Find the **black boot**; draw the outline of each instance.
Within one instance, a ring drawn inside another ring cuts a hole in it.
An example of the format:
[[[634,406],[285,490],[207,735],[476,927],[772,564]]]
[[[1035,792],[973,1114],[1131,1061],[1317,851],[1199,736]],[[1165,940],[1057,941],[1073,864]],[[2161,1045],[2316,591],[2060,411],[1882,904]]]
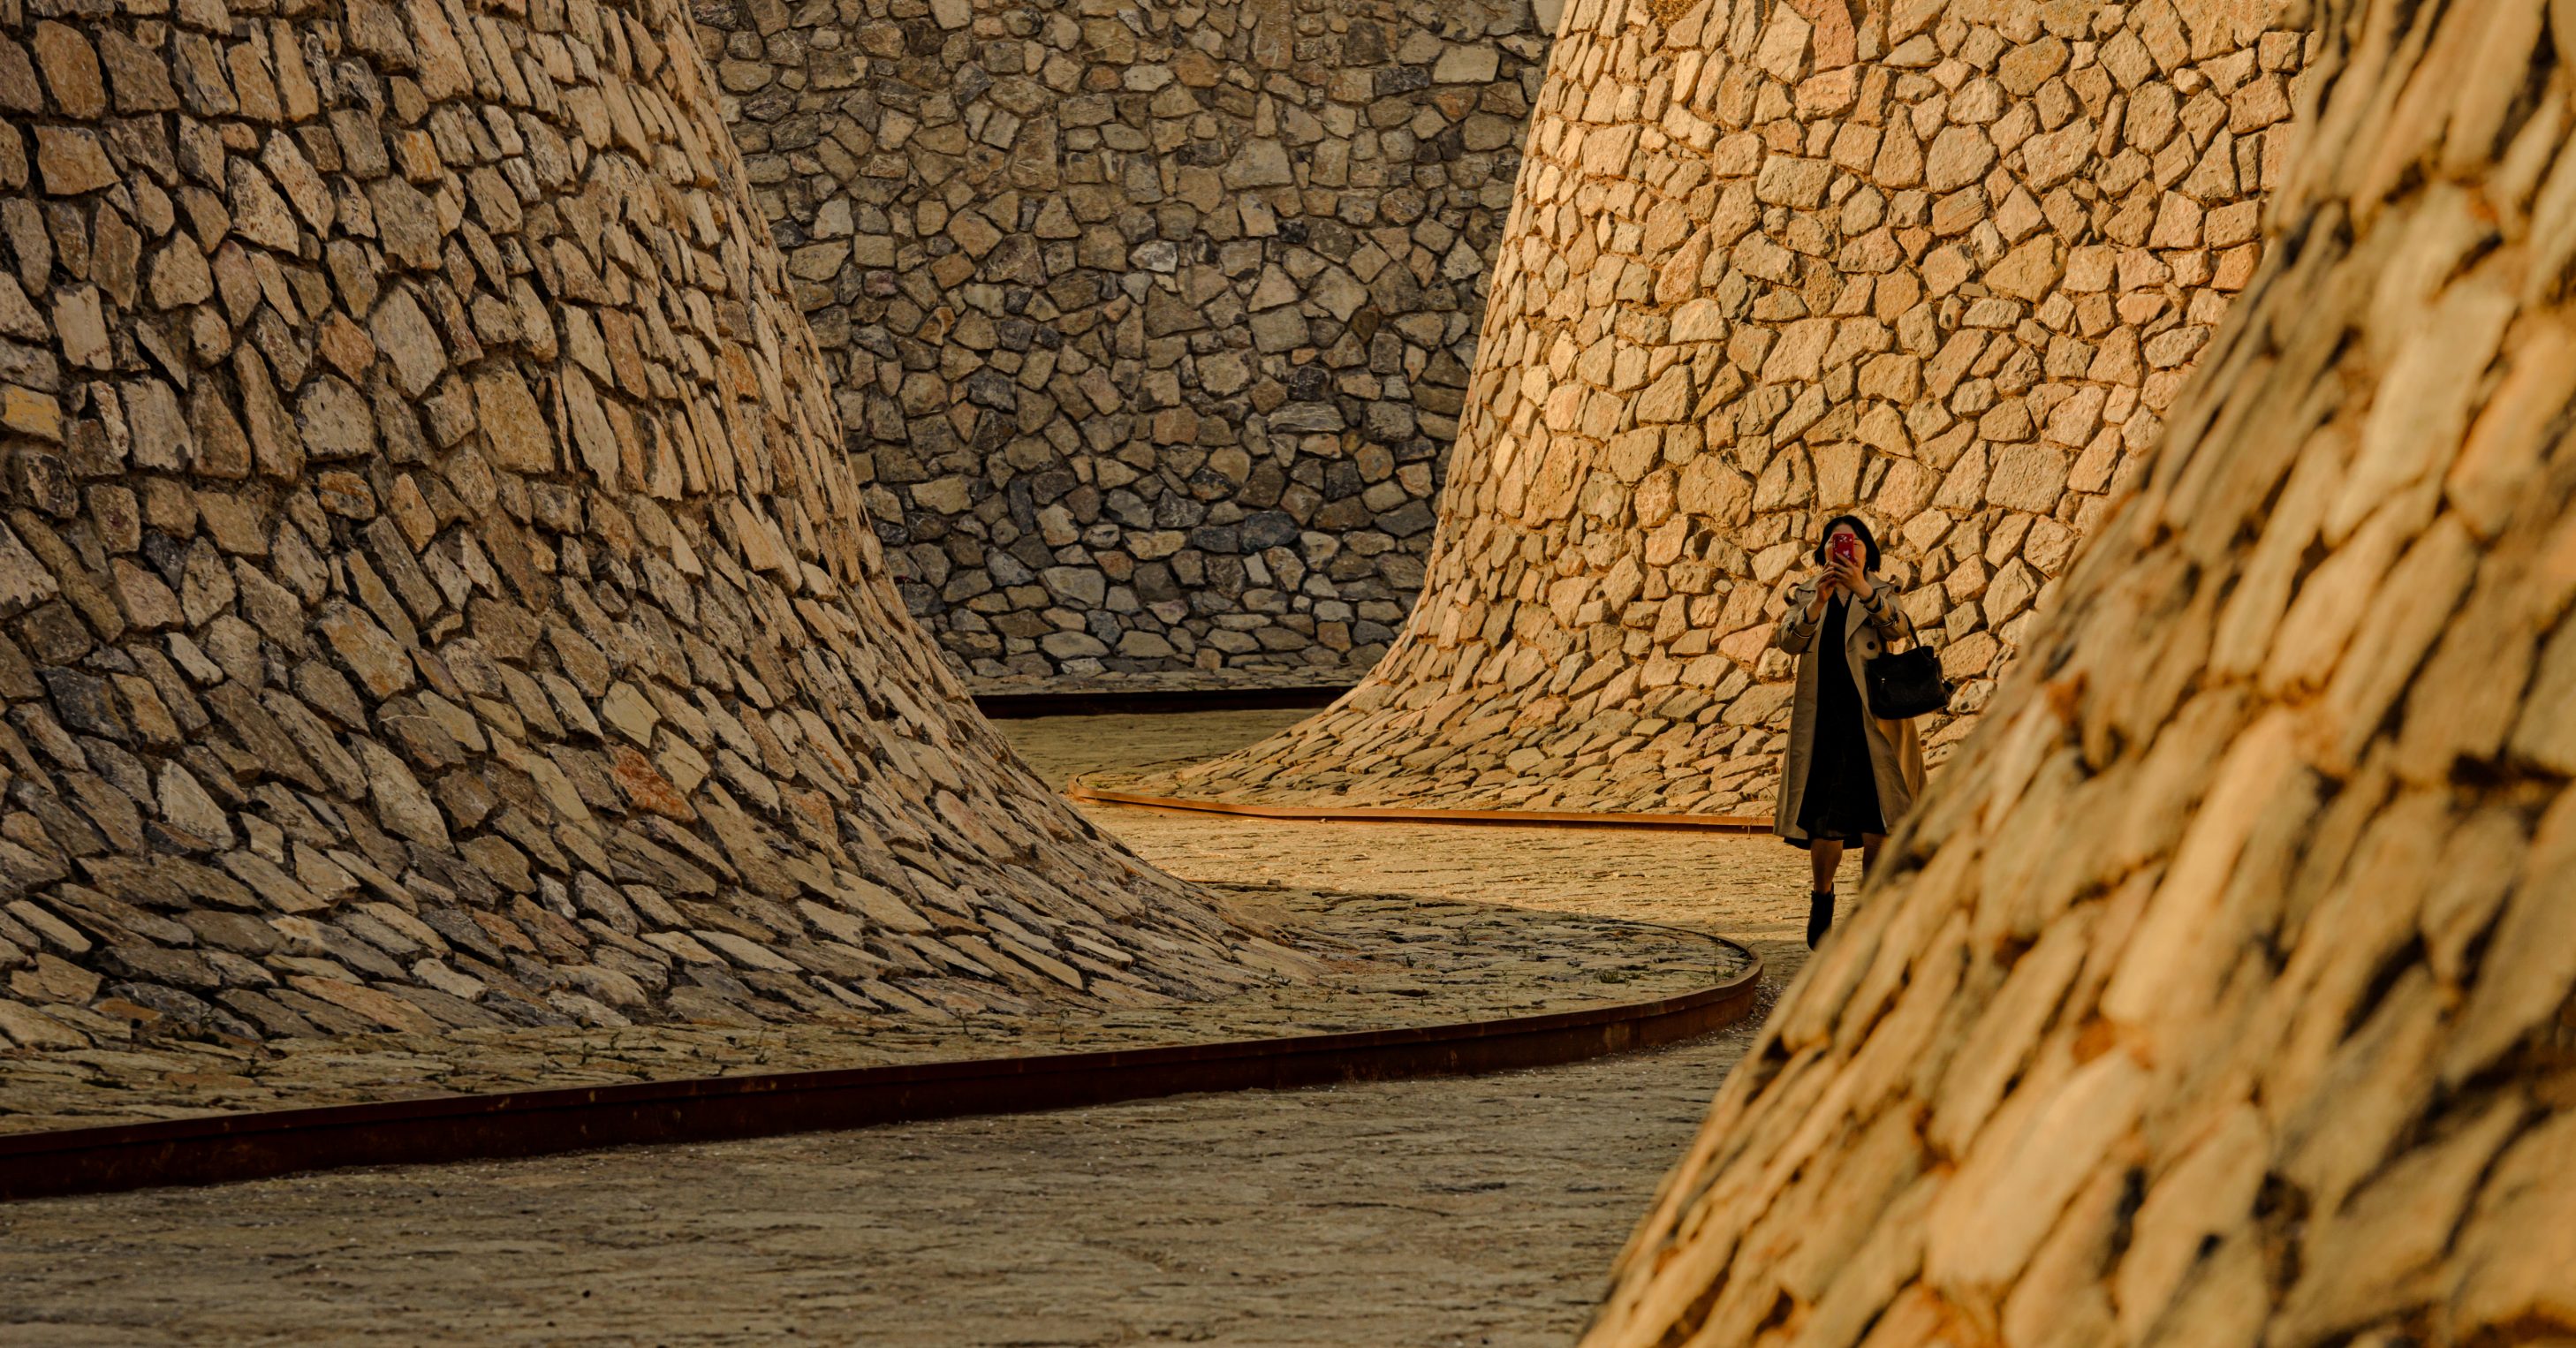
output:
[[[1809,949],[1814,949],[1830,930],[1833,921],[1835,896],[1831,891],[1811,892],[1810,910],[1806,934],[1806,942]]]

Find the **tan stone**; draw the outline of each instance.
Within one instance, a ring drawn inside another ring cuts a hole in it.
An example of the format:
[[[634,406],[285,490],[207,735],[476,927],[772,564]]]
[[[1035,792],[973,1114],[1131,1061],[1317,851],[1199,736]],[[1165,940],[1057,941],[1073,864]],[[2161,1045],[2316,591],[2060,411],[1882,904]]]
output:
[[[98,59],[88,40],[75,29],[60,22],[38,22],[30,45],[57,107],[64,115],[81,120],[94,120],[106,111],[107,102]]]
[[[36,128],[36,163],[47,193],[57,196],[78,195],[107,186],[116,179],[116,172],[95,134],[84,129],[43,126]]]
[[[550,473],[557,465],[552,433],[527,386],[515,371],[496,367],[477,375],[474,385],[477,416],[495,465],[508,471],[536,474]]]

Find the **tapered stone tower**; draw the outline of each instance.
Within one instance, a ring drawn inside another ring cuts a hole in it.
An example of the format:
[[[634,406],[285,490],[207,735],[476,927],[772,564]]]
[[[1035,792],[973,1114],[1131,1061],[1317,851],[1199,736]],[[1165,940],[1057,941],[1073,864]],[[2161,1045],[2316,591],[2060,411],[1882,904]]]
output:
[[[1786,592],[1829,516],[1856,512],[1882,537],[1903,605],[1963,688],[1957,721],[1927,727],[1937,764],[2053,602],[2053,583],[2129,480],[2230,301],[2256,271],[2261,194],[2281,173],[2304,42],[2249,3],[1727,0],[1693,6],[1577,0],[1554,49],[1495,274],[1424,593],[1401,638],[1367,681],[1335,708],[1258,747],[1148,782],[1160,794],[1279,803],[1757,814],[1767,811],[1791,693],[1788,661],[1768,646]]]
[[[2567,435],[2576,382],[2576,72],[2567,5],[2348,2],[2317,5],[2321,106],[2272,206],[2271,256],[2203,359],[2135,496],[2103,527],[2062,589],[2061,611],[1895,844],[1894,859],[1782,1005],[1624,1255],[1594,1345],[2122,1345],[2527,1344],[2576,1335],[2576,793],[2576,453]]]
[[[1189,892],[1091,833],[996,742],[894,599],[847,464],[825,375],[717,114],[715,89],[677,4],[518,0],[139,0],[120,6],[14,5],[0,12],[0,405],[7,515],[0,536],[1,963],[10,1020],[39,1040],[87,1015],[246,1036],[679,1017],[744,1022],[1078,997],[1134,1002],[1238,987],[1271,963]]]

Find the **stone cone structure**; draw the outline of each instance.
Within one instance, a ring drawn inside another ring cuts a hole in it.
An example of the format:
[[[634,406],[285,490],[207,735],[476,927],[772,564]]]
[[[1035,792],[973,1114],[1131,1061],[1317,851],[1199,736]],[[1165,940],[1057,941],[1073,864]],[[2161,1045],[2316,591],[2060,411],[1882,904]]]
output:
[[[249,1036],[680,1018],[745,1023],[884,1011],[1015,1007],[1058,994],[1133,1003],[1223,991],[1296,964],[1094,833],[1029,775],[978,718],[894,598],[842,449],[826,376],[750,197],[685,15],[672,3],[256,0],[144,0],[118,7],[9,6],[0,21],[0,418],[8,463],[0,543],[1,1035],[35,1045],[136,1024]]]
[[[1893,846],[1893,862],[1784,1001],[1626,1251],[1589,1342],[1598,1345],[2495,1345],[2565,1341],[2576,1332],[2576,794],[2576,448],[2566,434],[2576,387],[2576,39],[2569,5],[2353,2],[2320,6],[2322,107],[2275,205],[2274,255],[2213,346],[2147,477],[2064,584],[2061,614]]]
[[[1887,571],[1974,714],[2030,629],[2054,579],[2127,481],[2192,362],[2257,264],[2259,195],[2279,174],[2302,38],[2264,29],[2259,6],[2210,0],[2134,4],[1720,0],[1681,11],[1633,0],[1581,0],[1560,32],[1501,252],[1423,598],[1395,647],[1364,684],[1329,712],[1240,754],[1138,784],[1163,794],[1283,803],[1743,814],[1766,812],[1787,719],[1791,663],[1768,647],[1781,602],[1829,515],[1858,512],[1887,543]],[[1973,715],[1926,727],[1937,759]]]

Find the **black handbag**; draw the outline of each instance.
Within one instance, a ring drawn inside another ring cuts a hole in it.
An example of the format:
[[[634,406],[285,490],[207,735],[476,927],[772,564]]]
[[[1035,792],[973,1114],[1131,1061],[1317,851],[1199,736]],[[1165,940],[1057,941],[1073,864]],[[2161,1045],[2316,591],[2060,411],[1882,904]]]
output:
[[[1864,668],[1869,714],[1883,720],[1904,720],[1947,710],[1957,684],[1943,677],[1937,654],[1920,643],[1908,618],[1906,631],[1911,644],[1907,650],[1886,652],[1867,660]]]

